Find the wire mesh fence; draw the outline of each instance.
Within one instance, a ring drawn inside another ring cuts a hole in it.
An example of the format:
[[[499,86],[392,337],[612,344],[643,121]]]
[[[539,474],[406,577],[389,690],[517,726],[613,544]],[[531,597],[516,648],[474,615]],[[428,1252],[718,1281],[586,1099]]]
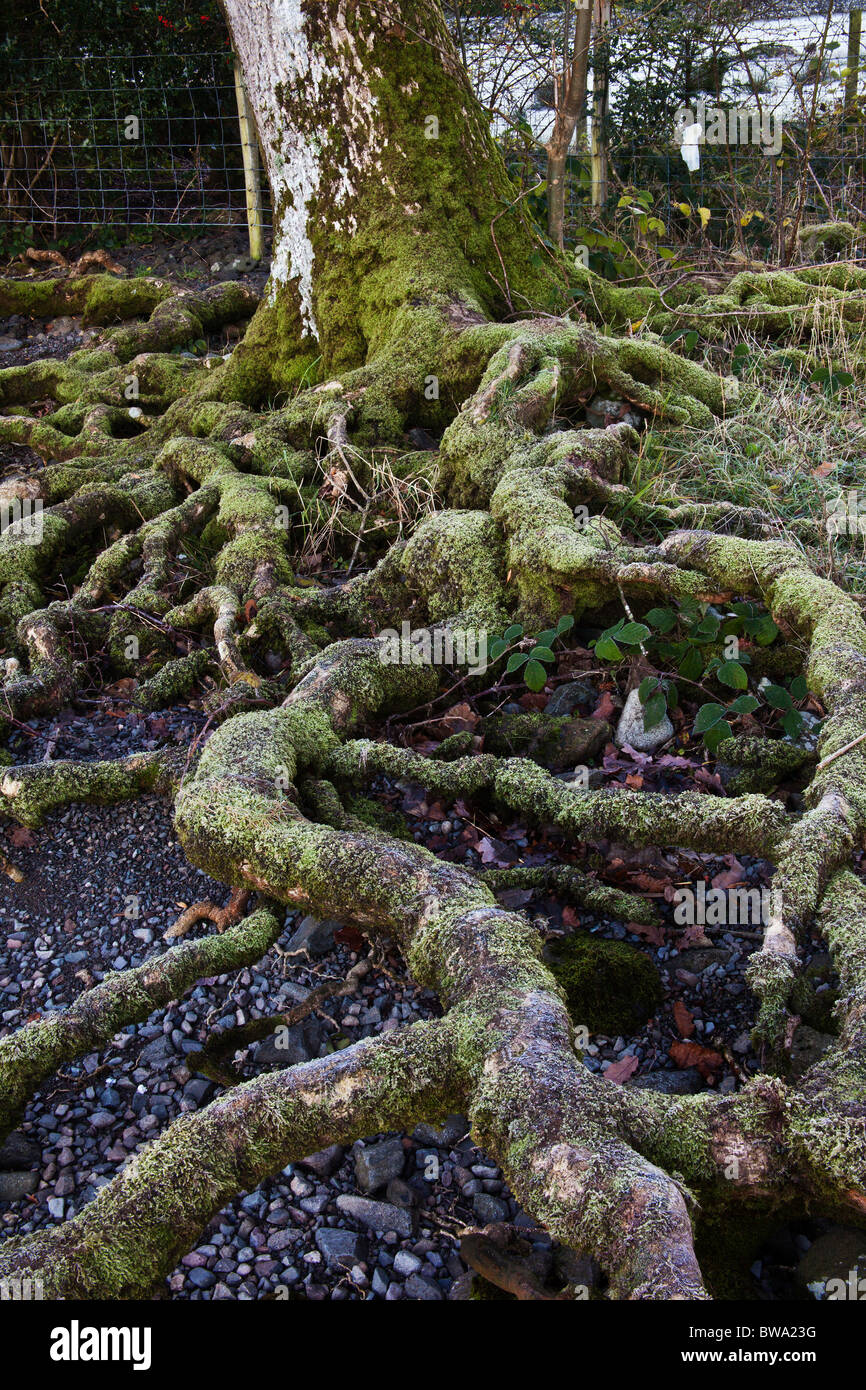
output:
[[[230,51],[177,56],[132,55],[55,58],[6,66],[7,81],[0,95],[0,213],[7,224],[36,229],[43,235],[55,238],[82,226],[213,227],[247,221],[241,138]]]
[[[231,51],[227,40],[216,50],[177,54],[60,55],[25,61],[5,57],[0,78],[0,219],[10,228],[45,239],[73,236],[88,227],[214,228],[247,222],[244,165]],[[797,144],[819,75],[821,103],[842,87],[847,16],[834,20],[834,50],[815,64],[820,21],[788,16],[737,32],[723,30],[711,37],[718,64],[725,55],[725,106],[764,101],[786,124],[785,146],[781,159],[745,142],[702,147],[699,169],[689,172],[671,135],[672,79],[641,28],[633,32],[620,22],[620,74],[612,84],[614,107],[604,130],[608,172],[603,209],[608,215],[627,189],[649,191],[653,213],[672,223],[684,204],[708,209],[713,219],[781,223],[802,194],[807,215],[828,220],[866,218],[866,124],[821,123],[821,105],[806,146]],[[500,21],[492,29],[475,28],[462,47],[470,72],[524,188],[545,178],[543,142],[550,118],[550,57],[545,34],[514,33]],[[587,131],[585,154],[580,148],[569,158],[566,238],[579,241],[582,224],[596,217]],[[262,180],[264,221],[270,223],[270,199]]]

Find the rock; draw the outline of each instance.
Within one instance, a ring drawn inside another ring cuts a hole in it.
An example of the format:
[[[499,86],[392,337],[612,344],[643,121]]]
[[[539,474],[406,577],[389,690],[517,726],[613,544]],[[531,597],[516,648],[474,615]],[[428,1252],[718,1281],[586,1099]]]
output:
[[[23,345],[22,341],[10,336],[0,337],[0,353],[5,352],[11,352],[20,349]]]
[[[598,698],[597,693],[589,683],[576,680],[564,684],[558,687],[547,702],[544,713],[551,717],[570,716],[578,705],[590,703],[595,704]]]
[[[492,716],[485,720],[485,749],[502,756],[516,756],[527,757],[554,772],[584,764],[600,750],[611,736],[610,726],[603,720],[591,718],[551,718],[546,711],[521,711]]]
[[[248,256],[238,256],[231,261],[230,266],[231,270],[236,272],[247,273],[251,272],[258,263]]]
[[[331,1176],[339,1167],[343,1160],[344,1150],[340,1145],[332,1145],[301,1160],[299,1165],[309,1169],[321,1179],[325,1179]]]
[[[286,950],[290,952],[305,950],[309,956],[314,958],[325,955],[333,949],[335,931],[340,929],[342,924],[334,920],[319,920],[312,916],[305,916],[288,942]]]
[[[701,1093],[706,1089],[702,1078],[695,1068],[685,1070],[664,1070],[656,1071],[635,1079],[628,1084],[634,1087],[652,1090],[663,1094],[674,1095],[685,1095]]]
[[[614,735],[614,742],[621,748],[627,745],[638,752],[653,753],[674,735],[674,728],[666,713],[661,722],[650,730],[644,729],[644,710],[640,700],[638,689],[634,689],[628,695]]]
[[[440,1128],[428,1123],[420,1123],[413,1132],[413,1138],[422,1144],[450,1148],[461,1141],[469,1133],[469,1123],[466,1117],[460,1114],[449,1114]]]
[[[814,1242],[800,1261],[796,1274],[796,1281],[802,1291],[817,1299],[835,1301],[858,1296],[858,1280],[866,1278],[866,1233],[851,1228],[835,1225]],[[829,1280],[841,1280],[844,1287],[826,1288]]]
[[[443,1293],[435,1284],[417,1274],[411,1274],[404,1286],[406,1295],[412,1299],[424,1301],[435,1301],[443,1299]]]
[[[282,1027],[259,1044],[255,1053],[255,1064],[260,1067],[276,1066],[282,1068],[308,1061],[317,1056],[327,1035],[326,1027],[317,1019],[310,1017],[299,1024],[288,1027]]]
[[[144,1047],[139,1055],[139,1065],[163,1070],[177,1061],[177,1054],[169,1037],[164,1035],[154,1039]]]
[[[418,1198],[412,1187],[400,1178],[393,1178],[388,1184],[386,1190],[386,1199],[388,1203],[411,1211],[417,1203]]]
[[[324,1227],[315,1232],[316,1245],[329,1268],[350,1268],[360,1260],[367,1260],[367,1240],[359,1234],[341,1229]]]
[[[54,319],[49,326],[48,331],[54,335],[65,335],[77,329],[80,323],[80,320],[72,316],[63,315]]]
[[[187,1277],[187,1281],[195,1287],[202,1290],[212,1288],[217,1282],[216,1277],[211,1271],[203,1267],[196,1267],[188,1271]]]
[[[48,1199],[47,1205],[50,1215],[58,1220],[63,1219],[65,1212],[65,1202],[63,1198],[53,1197]]]
[[[644,417],[626,402],[617,398],[607,397],[598,394],[586,405],[586,422],[592,428],[606,428],[614,424],[625,423],[638,430],[643,427]]]
[[[731,950],[719,947],[695,947],[686,950],[671,958],[674,965],[696,975],[714,965],[727,964],[731,958]]]
[[[368,1147],[358,1147],[355,1152],[355,1172],[357,1185],[364,1193],[372,1193],[385,1186],[391,1179],[400,1177],[403,1171],[405,1157],[402,1142],[398,1137],[380,1141]]]
[[[10,1202],[19,1200],[23,1197],[35,1191],[39,1183],[39,1172],[0,1172],[0,1201]]]
[[[336,1200],[336,1205],[344,1214],[378,1232],[394,1232],[407,1239],[412,1233],[413,1220],[411,1214],[405,1210],[390,1204],[351,1194],[340,1194]]]
[[[832,1035],[818,1032],[807,1025],[801,1024],[794,1033],[791,1049],[791,1074],[797,1080],[830,1049],[837,1043],[838,1039]]]
[[[638,948],[625,942],[611,941],[578,932],[545,952],[553,973],[565,991],[570,1013],[575,1026],[585,1025],[589,1031],[613,1037],[619,1033],[634,1034],[661,1005],[663,992],[658,971],[649,956]]]
[[[26,1137],[18,1131],[13,1131],[0,1146],[0,1170],[26,1170],[39,1163],[41,1159],[41,1146]]]
[[[420,1257],[406,1250],[399,1250],[394,1259],[394,1271],[402,1277],[407,1278],[421,1269],[423,1261]]]
[[[473,1208],[481,1224],[486,1225],[507,1220],[508,1214],[507,1204],[495,1196],[485,1193],[478,1193],[473,1200]]]

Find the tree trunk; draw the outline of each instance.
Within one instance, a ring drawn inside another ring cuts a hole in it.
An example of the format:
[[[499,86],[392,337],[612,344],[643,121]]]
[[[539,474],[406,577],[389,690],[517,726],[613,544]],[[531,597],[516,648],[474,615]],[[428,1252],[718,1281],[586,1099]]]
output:
[[[267,304],[267,337],[273,354],[272,317],[277,315],[280,353],[314,344],[324,375],[365,363],[396,337],[420,331],[432,347],[431,321],[456,312],[497,316],[552,288],[550,272],[531,265],[532,234],[435,0],[369,5],[336,0],[313,4],[275,0],[225,0],[225,9],[264,149],[275,214],[274,250]]]
[[[574,35],[569,49],[567,37],[562,70],[554,73],[554,102],[555,114],[554,127],[546,148],[548,159],[547,171],[548,193],[548,233],[552,241],[562,250],[564,237],[565,181],[568,154],[586,97],[588,64],[592,24],[592,11],[587,0],[576,12]]]

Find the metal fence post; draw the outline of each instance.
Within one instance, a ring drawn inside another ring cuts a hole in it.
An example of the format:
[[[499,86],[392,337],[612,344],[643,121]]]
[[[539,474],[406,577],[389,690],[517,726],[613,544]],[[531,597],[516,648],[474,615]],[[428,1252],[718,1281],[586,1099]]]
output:
[[[259,262],[264,257],[264,241],[260,167],[257,133],[247,95],[240,63],[234,59],[234,76],[240,131],[245,184],[247,220],[248,224],[250,256],[253,261]]]

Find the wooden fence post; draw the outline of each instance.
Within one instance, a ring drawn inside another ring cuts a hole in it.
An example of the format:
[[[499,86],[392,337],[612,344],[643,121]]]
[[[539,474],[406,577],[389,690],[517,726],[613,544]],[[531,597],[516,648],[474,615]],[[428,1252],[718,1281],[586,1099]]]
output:
[[[264,257],[264,241],[260,165],[257,132],[248,99],[239,62],[234,60],[234,76],[241,140],[245,185],[247,218],[249,237],[250,258],[258,263]]]
[[[861,42],[861,33],[862,11],[858,9],[851,9],[849,13],[848,47],[846,67],[847,71],[845,87],[845,110],[850,110],[856,100],[859,74],[859,66]]]

